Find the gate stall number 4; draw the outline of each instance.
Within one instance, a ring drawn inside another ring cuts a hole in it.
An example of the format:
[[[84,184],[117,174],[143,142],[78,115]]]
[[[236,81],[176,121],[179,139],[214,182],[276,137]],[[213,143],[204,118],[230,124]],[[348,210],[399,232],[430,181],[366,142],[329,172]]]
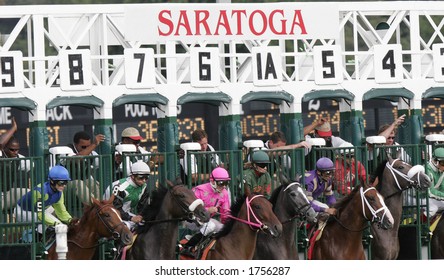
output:
[[[10,52],[0,52],[0,93],[18,92],[22,91],[24,87],[23,70],[23,59],[21,51],[12,51]]]
[[[402,54],[402,48],[400,44],[389,44],[387,45],[378,45],[374,46],[374,63],[375,81],[382,84],[387,83],[397,83],[403,81],[403,75],[402,71],[403,67]]]

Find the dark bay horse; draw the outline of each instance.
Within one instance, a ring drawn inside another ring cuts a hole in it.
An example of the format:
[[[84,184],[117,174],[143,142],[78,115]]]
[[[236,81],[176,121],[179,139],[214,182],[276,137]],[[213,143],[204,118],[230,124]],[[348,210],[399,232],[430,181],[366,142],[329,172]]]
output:
[[[267,232],[271,235],[277,237],[282,233],[282,226],[279,220],[273,212],[271,203],[262,195],[250,195],[244,196],[236,201],[232,206],[230,220],[217,235],[215,245],[208,253],[206,260],[252,260],[255,250],[258,231],[263,231]]]
[[[328,259],[343,260],[361,260],[365,259],[364,248],[362,242],[363,232],[367,226],[368,221],[376,223],[381,227],[387,229],[393,227],[393,218],[390,212],[386,206],[383,198],[374,187],[367,185],[361,185],[354,188],[351,193],[337,202],[333,207],[337,209],[336,215],[329,218],[321,234],[320,239],[313,244],[311,259],[324,260]]]
[[[389,260],[397,259],[400,249],[398,234],[399,227],[401,222],[403,202],[402,192],[412,188],[420,190],[425,190],[430,186],[431,182],[430,178],[424,173],[424,167],[420,165],[412,166],[398,158],[396,160],[387,155],[387,161],[382,162],[375,170],[380,182],[377,188],[379,192],[384,198],[386,205],[392,214],[394,220],[393,229],[384,230],[372,224],[371,231],[373,238],[371,245],[371,254],[372,259]]]
[[[444,259],[444,217],[441,216],[441,217],[433,232],[433,234],[431,240],[431,259]],[[440,215],[444,214],[441,211]]]
[[[299,259],[296,241],[297,222],[304,219],[311,223],[315,223],[317,214],[311,206],[303,188],[301,186],[299,182],[286,183],[289,185],[282,185],[274,190],[269,201],[272,203],[274,212],[281,222],[283,227],[282,234],[279,238],[273,238],[269,235],[262,232],[259,233],[258,236],[254,259],[262,259],[266,260],[281,259]]]
[[[149,201],[142,210],[142,215],[144,218],[145,225],[139,230],[138,235],[131,248],[127,252],[126,259],[131,259],[173,260],[176,259],[176,247],[178,240],[179,222],[185,221],[200,223],[208,222],[210,217],[203,205],[203,201],[196,198],[192,190],[189,189],[179,181],[174,184],[167,180],[168,187],[161,186],[154,191]]]
[[[92,259],[99,244],[99,238],[112,238],[121,242],[126,245],[131,244],[133,236],[129,229],[123,222],[118,211],[113,206],[114,196],[111,196],[109,200],[101,201],[91,197],[92,204],[85,207],[83,216],[81,218],[78,222],[70,224],[68,228],[67,238],[68,246],[68,252],[66,258],[72,260],[87,260]],[[55,242],[48,251],[48,259],[53,260],[57,259],[56,246]]]

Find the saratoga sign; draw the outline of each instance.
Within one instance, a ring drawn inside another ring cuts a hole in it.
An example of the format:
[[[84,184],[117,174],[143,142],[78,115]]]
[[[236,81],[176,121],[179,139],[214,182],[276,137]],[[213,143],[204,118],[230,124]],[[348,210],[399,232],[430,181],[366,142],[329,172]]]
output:
[[[193,42],[201,40],[216,41],[258,39],[264,40],[269,39],[337,39],[339,34],[339,19],[338,8],[335,3],[299,3],[261,3],[260,5],[254,4],[202,4],[196,5],[192,4],[126,5],[125,10],[125,39],[129,41],[138,41],[144,43],[162,42],[176,40]]]

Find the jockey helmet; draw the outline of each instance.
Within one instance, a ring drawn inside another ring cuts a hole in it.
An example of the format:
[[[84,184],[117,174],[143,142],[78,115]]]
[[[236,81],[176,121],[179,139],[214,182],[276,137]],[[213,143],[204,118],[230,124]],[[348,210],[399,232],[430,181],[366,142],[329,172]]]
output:
[[[131,165],[131,175],[142,174],[146,175],[150,174],[150,169],[148,165],[145,162],[141,161],[137,161]]]
[[[270,163],[270,159],[267,153],[261,150],[257,150],[256,152],[255,150],[252,156],[252,162],[255,163]]]
[[[221,167],[218,167],[214,169],[211,174],[211,179],[213,179],[215,181],[227,181],[231,180],[227,170]]]
[[[444,160],[444,148],[439,148],[435,149],[433,153],[433,157],[434,159],[439,161]]]
[[[335,168],[334,164],[329,158],[323,157],[316,162],[316,169],[320,171],[324,171],[335,170]]]
[[[71,180],[68,170],[64,167],[59,165],[55,165],[57,166],[52,167],[49,172],[48,177],[49,180],[56,180],[67,181]]]

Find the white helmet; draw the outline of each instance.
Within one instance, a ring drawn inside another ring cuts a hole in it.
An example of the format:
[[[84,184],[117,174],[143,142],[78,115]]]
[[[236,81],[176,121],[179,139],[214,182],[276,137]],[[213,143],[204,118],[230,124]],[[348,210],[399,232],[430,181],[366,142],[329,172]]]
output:
[[[130,168],[131,168],[131,175],[141,174],[148,175],[150,174],[150,169],[148,165],[144,162],[142,161],[138,161],[134,163],[133,163]]]

